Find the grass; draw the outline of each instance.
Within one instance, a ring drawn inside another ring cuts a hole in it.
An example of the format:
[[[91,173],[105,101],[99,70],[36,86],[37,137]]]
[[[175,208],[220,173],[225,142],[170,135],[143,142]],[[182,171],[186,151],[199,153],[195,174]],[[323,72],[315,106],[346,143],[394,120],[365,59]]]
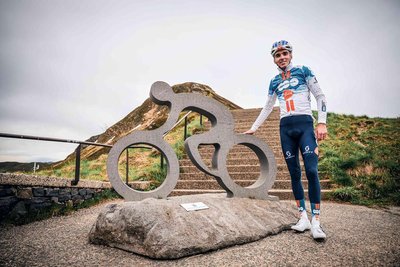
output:
[[[102,181],[107,181],[106,169],[106,165],[107,155],[102,155],[94,160],[82,159],[80,165],[80,179],[86,179]],[[75,160],[70,160],[59,166],[55,167],[51,167],[37,171],[35,174],[41,176],[52,176],[66,178],[75,178]],[[28,174],[33,174],[33,172],[29,172]]]
[[[336,187],[331,195],[332,199],[350,202],[354,204],[371,205],[400,205],[400,119],[372,118],[365,116],[355,117],[357,116],[330,113],[328,116],[328,124],[329,138],[320,144],[321,150],[319,168],[322,175],[325,179],[331,179],[336,185]]]

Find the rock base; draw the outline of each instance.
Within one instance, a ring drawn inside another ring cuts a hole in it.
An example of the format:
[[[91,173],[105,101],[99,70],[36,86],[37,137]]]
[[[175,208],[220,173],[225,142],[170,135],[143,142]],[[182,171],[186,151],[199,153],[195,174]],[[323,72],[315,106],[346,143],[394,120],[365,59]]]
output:
[[[204,194],[174,197],[167,199],[148,199],[138,202],[127,202],[120,204],[110,204],[100,213],[89,234],[89,241],[95,244],[107,245],[157,259],[173,259],[258,240],[269,235],[277,234],[289,228],[296,220],[297,209],[292,205],[278,201],[248,199],[244,198],[227,198],[225,194]],[[179,204],[201,202],[207,205],[208,209],[188,212]]]

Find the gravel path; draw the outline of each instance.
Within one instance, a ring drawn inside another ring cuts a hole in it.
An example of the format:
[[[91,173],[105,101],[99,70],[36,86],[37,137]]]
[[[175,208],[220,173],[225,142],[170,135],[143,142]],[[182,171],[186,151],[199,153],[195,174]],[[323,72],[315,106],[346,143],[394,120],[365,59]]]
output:
[[[366,207],[324,202],[322,208],[323,215],[322,222],[328,236],[327,240],[322,243],[315,242],[311,237],[309,232],[298,234],[288,231],[254,242],[207,253],[171,261],[154,260],[117,249],[89,244],[87,236],[100,210],[105,204],[76,212],[68,216],[55,218],[22,226],[0,228],[0,266],[144,266],[400,266],[400,214],[398,208],[393,208],[388,211],[372,209]]]

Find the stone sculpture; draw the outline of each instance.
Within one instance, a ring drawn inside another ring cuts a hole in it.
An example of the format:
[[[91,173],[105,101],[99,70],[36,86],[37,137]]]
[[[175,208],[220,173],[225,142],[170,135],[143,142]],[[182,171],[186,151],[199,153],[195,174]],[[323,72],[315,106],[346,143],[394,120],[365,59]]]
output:
[[[254,136],[234,133],[234,120],[232,115],[226,107],[214,99],[195,93],[182,93],[176,94],[167,83],[159,81],[153,84],[150,91],[150,99],[158,105],[168,105],[170,112],[167,121],[159,128],[149,131],[136,131],[120,139],[112,148],[107,159],[107,171],[110,182],[116,191],[128,201],[138,201],[147,198],[166,198],[175,187],[179,177],[179,163],[176,155],[168,143],[163,140],[163,134],[172,128],[182,111],[191,110],[203,115],[210,120],[212,127],[208,132],[187,138],[185,142],[185,149],[189,157],[196,167],[207,174],[213,176],[226,192],[228,197],[238,197],[277,200],[277,197],[269,196],[268,192],[272,187],[275,180],[277,169],[274,154],[265,142]],[[123,151],[128,147],[137,144],[145,144],[155,147],[164,154],[167,164],[167,175],[164,182],[155,190],[145,192],[134,190],[124,183],[118,172],[118,160]],[[242,187],[234,182],[230,176],[226,166],[227,156],[230,149],[235,145],[245,145],[254,151],[260,162],[260,176],[251,186]],[[202,160],[198,149],[199,145],[213,145],[215,149],[212,159],[212,165],[210,169]]]

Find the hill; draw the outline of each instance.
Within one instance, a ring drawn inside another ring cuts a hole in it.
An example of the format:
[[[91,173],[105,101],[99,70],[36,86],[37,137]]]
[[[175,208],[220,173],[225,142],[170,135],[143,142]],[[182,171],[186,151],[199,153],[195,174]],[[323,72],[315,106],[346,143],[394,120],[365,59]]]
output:
[[[142,104],[109,128],[103,133],[90,137],[87,141],[113,145],[121,138],[136,130],[149,130],[154,129],[162,125],[166,120],[168,116],[168,107],[156,105],[148,97]],[[107,181],[106,168],[106,162],[109,148],[94,146],[82,146],[81,155],[81,178]],[[137,160],[141,162],[138,167],[132,167],[129,169],[130,177],[135,180],[147,176],[158,176],[159,163],[156,162],[155,156],[159,155],[158,151],[153,151],[138,149],[132,152],[130,148],[130,155],[129,157],[131,162]],[[186,93],[191,92],[198,93],[216,100],[232,110],[242,109],[241,107],[219,95],[212,89],[209,86],[197,83],[189,82],[172,86],[175,93]],[[72,152],[67,158],[59,162],[54,163],[41,170],[39,174],[43,175],[65,177],[74,177],[75,167],[75,152]],[[183,131],[182,124],[167,135],[164,139],[174,148],[178,155],[183,155]],[[188,116],[188,136],[203,129],[203,125],[200,125],[197,113],[193,113]],[[126,160],[122,159],[121,165],[125,164]]]
[[[157,105],[148,98],[139,106],[122,119],[110,127],[105,132],[90,138],[87,141],[112,145],[120,139],[135,130],[149,130],[157,128],[165,122],[168,116],[168,108],[165,106],[161,106]],[[195,92],[214,99],[223,104],[229,109],[241,109],[241,107],[219,95],[212,89],[209,86],[197,83],[189,82],[172,86],[175,93],[184,93]],[[81,159],[93,160],[106,153],[108,153],[109,149],[95,146],[90,146],[88,147],[84,147],[81,152]],[[75,157],[75,153],[71,153],[66,159],[53,166],[56,167],[64,164]]]
[[[33,171],[34,162],[29,163],[9,162],[0,162],[0,173],[3,172],[29,172]],[[52,163],[42,162],[37,164],[41,168],[45,168],[51,165],[51,164]]]

